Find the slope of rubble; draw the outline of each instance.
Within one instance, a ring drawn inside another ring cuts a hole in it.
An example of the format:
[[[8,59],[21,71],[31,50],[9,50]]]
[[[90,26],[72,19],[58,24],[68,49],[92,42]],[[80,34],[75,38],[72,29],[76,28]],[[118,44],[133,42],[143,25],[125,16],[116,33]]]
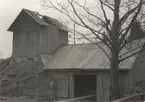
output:
[[[34,98],[40,100],[50,100],[50,102],[53,98],[52,88],[46,75],[42,68],[43,68],[43,64],[40,57],[35,57],[19,58],[15,58],[11,57],[4,60],[0,63],[0,95],[2,96],[11,97],[15,97],[26,96],[30,98]]]

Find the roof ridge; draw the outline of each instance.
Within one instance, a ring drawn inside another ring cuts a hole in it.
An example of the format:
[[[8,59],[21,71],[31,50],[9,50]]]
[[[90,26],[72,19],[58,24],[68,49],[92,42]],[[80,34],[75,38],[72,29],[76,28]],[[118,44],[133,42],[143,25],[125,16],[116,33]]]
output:
[[[39,12],[35,11],[33,11],[26,9],[22,9],[27,13],[37,22],[41,25],[45,25],[48,26],[48,23],[38,16],[42,16],[44,15],[40,15]],[[43,20],[43,24],[42,22],[39,22],[41,21],[36,18],[37,17],[42,20]]]
[[[23,8],[17,17],[8,29],[8,31],[12,31],[13,29],[13,27],[12,26],[20,14],[24,12],[25,13],[26,13],[36,21],[39,25],[50,26],[49,22],[48,21],[52,22],[55,26],[62,30],[69,32],[70,30],[68,27],[63,24],[58,20],[55,18],[50,17],[46,15],[42,15],[38,12],[36,11],[32,11],[28,9]]]

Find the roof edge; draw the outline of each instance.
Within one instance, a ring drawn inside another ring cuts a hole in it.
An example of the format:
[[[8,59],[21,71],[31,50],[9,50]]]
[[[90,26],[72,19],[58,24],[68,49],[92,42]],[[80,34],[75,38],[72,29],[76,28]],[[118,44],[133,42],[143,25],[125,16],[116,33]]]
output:
[[[26,9],[22,9],[31,16],[37,23],[41,25],[48,26],[47,22],[46,24],[43,24],[41,23],[34,17],[33,16],[31,13],[31,12],[34,13],[34,12],[38,14],[38,15],[44,17],[38,13],[40,12],[33,11]],[[41,19],[42,19],[42,18],[41,17]]]
[[[36,11],[31,11],[27,9],[23,8],[14,20],[10,26],[7,30],[8,31],[13,31],[12,27],[14,23],[21,13],[24,12],[28,14],[30,16],[40,25],[49,26],[49,23],[48,25],[46,21],[45,24],[40,23],[34,16],[33,18],[33,14],[32,16],[31,12],[35,12]],[[39,14],[40,13],[36,12],[37,13]]]
[[[22,9],[18,15],[16,17],[7,30],[7,31],[11,31],[12,32],[13,31],[12,28],[11,28],[14,23],[19,16],[23,11],[25,9]]]
[[[88,69],[76,68],[72,68],[74,69],[70,68],[64,68],[66,69],[61,68],[63,69],[58,68],[52,69],[54,68],[49,69],[46,68],[42,70],[52,70],[56,71],[54,70],[61,71],[110,71],[110,69]],[[132,69],[127,68],[120,68],[119,71],[125,71],[123,72],[128,71]]]

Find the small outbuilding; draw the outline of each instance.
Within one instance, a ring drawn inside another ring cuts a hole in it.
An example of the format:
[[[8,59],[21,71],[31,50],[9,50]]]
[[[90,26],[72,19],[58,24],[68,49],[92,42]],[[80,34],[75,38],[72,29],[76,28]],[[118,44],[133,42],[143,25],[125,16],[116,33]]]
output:
[[[47,74],[49,76],[53,78],[57,84],[57,92],[56,98],[57,100],[61,100],[70,98],[79,97],[90,95],[96,95],[96,98],[97,102],[104,102],[108,100],[109,100],[109,89],[110,85],[109,82],[110,74],[109,76],[110,70],[109,68],[110,64],[107,58],[104,54],[99,48],[92,44],[84,44],[82,45],[71,45],[62,47],[56,51],[56,53],[50,57],[51,56],[45,55],[41,55],[42,61],[44,64],[44,70]],[[119,82],[120,96],[122,96],[123,97],[126,92],[127,94],[129,83],[129,71],[131,68],[134,62],[136,57],[134,56],[130,58],[121,63],[119,67]]]

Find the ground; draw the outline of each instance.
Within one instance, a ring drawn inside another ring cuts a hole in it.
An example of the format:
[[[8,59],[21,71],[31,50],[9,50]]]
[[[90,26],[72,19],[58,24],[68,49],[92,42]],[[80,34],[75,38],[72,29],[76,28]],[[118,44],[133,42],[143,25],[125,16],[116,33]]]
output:
[[[6,97],[0,97],[0,102],[49,102],[47,101],[39,101],[35,99],[33,99],[26,97],[20,96],[22,97],[14,97],[10,98]]]

